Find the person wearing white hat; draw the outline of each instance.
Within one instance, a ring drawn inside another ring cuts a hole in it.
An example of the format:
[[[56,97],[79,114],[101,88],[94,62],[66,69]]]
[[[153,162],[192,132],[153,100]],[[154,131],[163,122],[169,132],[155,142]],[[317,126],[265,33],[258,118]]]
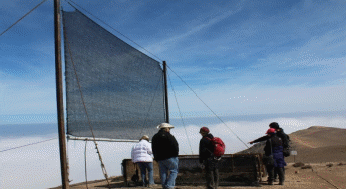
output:
[[[138,143],[134,145],[131,151],[131,154],[132,162],[137,164],[139,166],[141,173],[142,183],[144,188],[146,186],[151,187],[155,185],[153,177],[153,161],[151,144],[149,142],[149,138],[147,135],[143,135],[140,139]],[[148,181],[146,178],[146,173],[148,170]]]
[[[175,127],[167,123],[162,123],[156,127],[160,130],[152,137],[152,147],[154,158],[158,163],[159,165],[160,174],[161,182],[163,189],[173,189],[175,186],[175,180],[177,176],[178,172],[178,167],[179,161],[178,157],[179,151],[179,146],[177,141],[175,137],[169,133],[171,129]]]

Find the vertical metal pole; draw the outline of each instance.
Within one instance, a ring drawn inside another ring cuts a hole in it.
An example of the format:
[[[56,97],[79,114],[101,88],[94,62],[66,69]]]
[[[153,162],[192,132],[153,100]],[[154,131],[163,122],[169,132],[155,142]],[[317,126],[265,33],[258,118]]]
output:
[[[67,170],[66,141],[64,124],[64,120],[63,97],[62,76],[62,72],[61,49],[61,32],[60,25],[61,27],[60,16],[60,0],[54,0],[54,22],[55,50],[55,58],[56,80],[56,89],[57,103],[58,125],[59,140],[60,158],[61,168],[62,184],[62,188],[65,189],[69,189],[68,174]]]
[[[163,68],[164,80],[165,96],[165,103],[166,119],[166,123],[169,123],[169,115],[168,102],[168,98],[167,83],[167,76],[166,67],[166,63],[167,62],[163,61]]]

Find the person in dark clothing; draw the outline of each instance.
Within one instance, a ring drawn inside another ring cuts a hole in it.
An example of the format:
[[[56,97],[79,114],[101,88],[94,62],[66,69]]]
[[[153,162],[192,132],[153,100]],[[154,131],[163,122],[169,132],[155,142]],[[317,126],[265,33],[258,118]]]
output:
[[[179,146],[177,141],[175,137],[169,133],[171,129],[175,127],[167,123],[162,123],[156,127],[160,129],[152,138],[152,149],[155,161],[157,161],[159,165],[160,175],[161,182],[163,189],[173,189],[175,185],[175,180],[177,176],[178,172],[178,167],[179,161],[178,157],[179,151]]]
[[[264,149],[266,157],[272,154],[274,159],[274,165],[272,166],[266,166],[266,167],[268,174],[268,183],[269,185],[273,185],[274,177],[274,171],[276,171],[279,177],[279,185],[284,185],[285,176],[284,167],[286,166],[286,162],[284,161],[283,150],[283,143],[281,138],[277,136],[275,128],[271,128],[266,132],[267,136],[266,144]],[[254,141],[251,142],[255,143],[258,139]]]
[[[218,161],[219,161],[213,154],[214,149],[214,145],[212,144],[211,139],[214,138],[210,131],[207,127],[202,127],[200,130],[200,134],[202,135],[202,139],[200,140],[199,151],[199,162],[205,167],[207,188],[210,189],[217,188],[219,184],[219,180]]]
[[[289,147],[289,141],[290,139],[288,135],[284,133],[283,127],[282,129],[277,122],[273,122],[269,124],[269,125],[270,128],[274,128],[276,131],[277,136],[281,138],[283,142],[283,147],[285,148]]]
[[[286,134],[285,134],[283,129],[278,126],[280,125],[276,122],[273,122],[269,124],[270,129],[271,128],[274,128],[276,131],[277,136],[281,138],[283,143],[283,147],[285,148],[288,147],[289,143],[289,136]],[[266,135],[264,136],[259,138],[253,141],[249,142],[249,144],[257,143],[258,142],[266,141],[269,137],[270,136]]]
[[[289,142],[290,140],[288,135],[283,132],[285,131],[281,128],[277,122],[273,122],[269,124],[270,129],[271,128],[274,128],[276,131],[277,136],[281,138],[282,140],[283,145],[283,149],[284,149],[289,148]],[[264,136],[259,138],[253,141],[249,142],[249,144],[251,144],[268,140],[269,138],[269,136],[267,135]],[[274,171],[274,181],[277,181],[278,174],[276,168]],[[288,150],[288,154],[289,153],[289,149]]]

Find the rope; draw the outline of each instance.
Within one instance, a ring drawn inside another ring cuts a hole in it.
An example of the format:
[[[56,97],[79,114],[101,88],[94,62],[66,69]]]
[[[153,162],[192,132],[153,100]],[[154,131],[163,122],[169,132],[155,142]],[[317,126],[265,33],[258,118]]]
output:
[[[189,139],[188,134],[186,128],[186,124],[185,126],[184,120],[182,116],[179,104],[177,98],[176,93],[171,82],[169,75],[167,74],[168,75],[168,79],[169,79],[172,90],[173,90],[176,101],[180,116],[182,120],[183,124],[186,134],[190,147],[192,154],[193,155],[194,155],[190,140]]]
[[[69,150],[68,146],[69,142],[69,138],[66,138],[67,143],[66,152],[67,167],[67,177],[69,178],[70,173],[69,158]],[[68,179],[69,183],[73,181]]]
[[[85,149],[84,154],[85,156],[84,160],[85,158],[85,173],[86,187],[88,189],[87,173],[87,162],[86,158],[87,146],[87,141],[88,141],[86,138],[85,143]]]
[[[153,97],[152,98],[149,108],[147,112],[147,115],[145,120],[143,124],[142,123],[142,128],[140,134],[144,133],[143,132],[144,127],[148,119],[148,115],[151,108],[154,100],[157,93],[157,89],[160,83],[160,78],[156,86],[156,90],[155,88],[156,91]]]
[[[83,10],[98,20],[113,30],[133,43],[137,45],[138,47],[142,48],[142,49],[150,54],[159,60],[162,61],[161,59],[140,45],[132,40],[131,39],[120,32],[118,31],[114,28],[94,15],[82,7],[80,6],[76,3],[71,0],[68,0],[77,6],[81,9]],[[77,8],[68,2],[72,7],[78,10]]]
[[[72,56],[72,55],[69,44],[66,34],[65,29],[64,32],[65,40],[66,42],[68,51],[71,56],[70,56],[76,78],[78,86],[78,87],[81,97],[82,102],[86,115],[92,136],[94,140],[93,141],[95,145],[95,147],[97,151],[96,153],[97,153],[101,162],[101,168],[104,175],[108,184],[108,187],[111,188],[110,183],[108,179],[108,175],[106,169],[102,160],[102,158],[100,152],[98,148],[97,143],[95,140],[95,135],[94,135],[92,126],[90,122],[89,116],[87,110],[83,96],[82,89],[81,91],[81,86],[79,80],[76,69]]]
[[[317,173],[319,172],[314,172],[312,169],[312,172],[316,173],[317,177],[318,176],[331,185],[337,189],[339,189],[339,188],[324,178]]]
[[[45,142],[56,139],[59,139],[57,138],[52,138],[50,139],[49,139],[42,141],[34,143],[32,143],[25,145],[12,148],[11,148],[4,150],[0,151],[1,152],[9,151],[12,150],[24,147],[37,144]]]
[[[176,73],[167,65],[168,68],[179,77],[181,81],[185,83],[188,87],[197,97],[214,115],[230,130],[247,148],[249,148],[245,142],[239,138],[239,136],[234,132],[233,131],[233,130],[229,128],[219,116],[217,116],[215,112],[203,101],[191,87]]]
[[[8,28],[0,34],[0,37],[2,35],[10,29],[24,18],[28,15],[34,10],[46,1],[47,0],[44,0],[36,6],[27,13],[13,24]]]

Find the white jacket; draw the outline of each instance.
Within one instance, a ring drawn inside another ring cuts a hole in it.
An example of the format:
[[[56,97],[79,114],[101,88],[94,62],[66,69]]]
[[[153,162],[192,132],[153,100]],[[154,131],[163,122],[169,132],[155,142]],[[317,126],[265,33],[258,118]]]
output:
[[[131,151],[131,155],[132,161],[133,163],[140,162],[153,162],[152,152],[151,145],[147,140],[143,139],[140,142],[134,145]]]

